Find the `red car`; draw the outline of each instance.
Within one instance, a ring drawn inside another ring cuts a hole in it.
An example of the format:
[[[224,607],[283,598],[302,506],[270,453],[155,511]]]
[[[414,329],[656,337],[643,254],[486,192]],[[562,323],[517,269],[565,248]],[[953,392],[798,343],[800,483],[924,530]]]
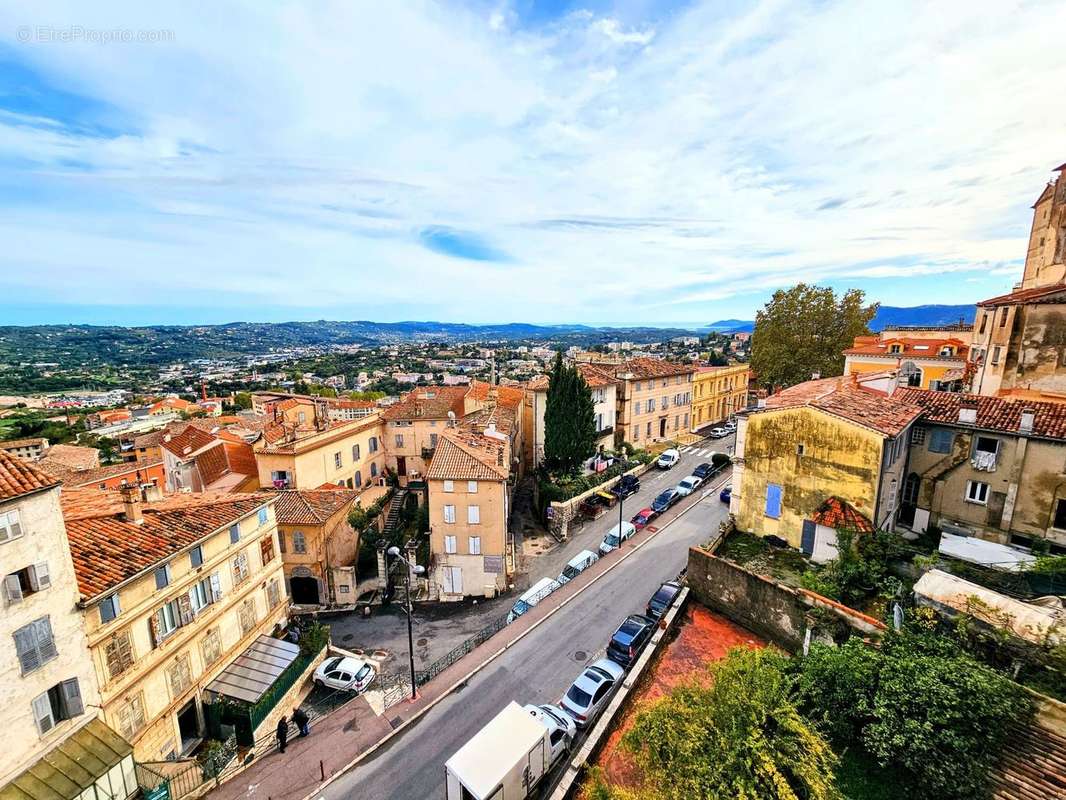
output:
[[[649,507],[640,510],[631,520],[631,522],[638,531],[646,527],[657,514],[654,510]]]

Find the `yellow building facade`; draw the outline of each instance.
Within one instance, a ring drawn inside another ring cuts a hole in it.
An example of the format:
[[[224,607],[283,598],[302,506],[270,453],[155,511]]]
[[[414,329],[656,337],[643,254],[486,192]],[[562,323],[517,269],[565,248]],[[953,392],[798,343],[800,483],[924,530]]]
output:
[[[742,364],[736,364],[719,367],[701,367],[693,374],[692,391],[692,412],[691,423],[693,431],[725,421],[747,407],[748,388],[751,371],[747,366]]]
[[[263,435],[253,446],[261,487],[282,489],[316,489],[326,484],[331,484],[358,489],[371,483],[382,474],[385,466],[384,425],[377,414],[362,419],[328,423],[320,430],[301,430],[279,426],[265,430]]]

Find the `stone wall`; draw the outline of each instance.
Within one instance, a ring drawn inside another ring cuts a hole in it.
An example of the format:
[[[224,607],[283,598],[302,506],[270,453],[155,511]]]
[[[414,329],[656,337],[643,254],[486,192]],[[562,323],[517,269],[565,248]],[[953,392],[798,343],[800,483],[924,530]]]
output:
[[[812,627],[815,638],[828,639],[843,625],[863,636],[879,636],[886,627],[879,621],[815,593],[790,587],[750,571],[701,548],[694,547],[689,550],[687,581],[695,597],[700,603],[790,651],[797,651],[802,648],[807,628]]]

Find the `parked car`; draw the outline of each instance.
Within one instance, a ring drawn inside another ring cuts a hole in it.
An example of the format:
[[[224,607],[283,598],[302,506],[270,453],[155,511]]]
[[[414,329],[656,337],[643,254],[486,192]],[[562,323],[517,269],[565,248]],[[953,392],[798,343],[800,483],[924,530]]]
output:
[[[527,704],[524,708],[531,716],[539,721],[548,730],[550,750],[549,760],[552,764],[556,763],[557,759],[569,750],[577,733],[577,727],[573,718],[556,705],[545,704],[539,705]]]
[[[729,435],[730,431],[723,427],[713,427],[709,433],[710,437],[715,438],[723,438]]]
[[[508,625],[522,615],[526,613],[534,607],[542,600],[556,590],[562,585],[556,580],[551,578],[543,578],[534,584],[517,600],[507,618]]]
[[[730,432],[735,432],[737,428],[737,423],[733,420],[728,420],[722,427]]]
[[[583,550],[572,558],[563,569],[557,579],[559,585],[564,585],[589,567],[599,559],[599,555],[589,550]]]
[[[631,615],[625,619],[613,635],[607,647],[607,657],[626,668],[633,664],[651,637],[656,626],[653,619],[640,615]]]
[[[715,471],[715,466],[708,462],[704,462],[696,466],[692,473],[694,475],[702,479],[704,479]]]
[[[721,491],[719,495],[720,501],[728,504],[731,500],[731,493],[732,489],[731,485],[726,485]]]
[[[677,491],[675,487],[664,491],[653,501],[651,508],[657,514],[661,514],[681,499],[681,495]]]
[[[693,493],[702,483],[703,479],[695,475],[690,475],[680,481],[675,488],[682,497],[687,496]]]
[[[620,685],[624,675],[624,669],[612,660],[605,658],[597,661],[585,668],[560,701],[560,706],[572,717],[579,728],[587,727],[605,707],[613,690]]]
[[[618,482],[610,491],[617,496],[621,498],[626,498],[640,490],[640,482],[636,475],[627,475],[622,476]]]
[[[669,469],[676,465],[680,459],[680,452],[676,449],[668,449],[662,453],[656,463],[658,468],[663,469]]]
[[[649,507],[640,510],[631,520],[631,522],[637,531],[641,530],[648,525],[651,521],[657,515],[655,511]]]
[[[326,688],[358,692],[364,692],[377,675],[373,666],[365,660],[352,657],[335,657],[322,662],[313,674],[313,681],[315,685]]]
[[[654,620],[660,619],[673,602],[675,598],[681,589],[681,584],[672,581],[663,583],[653,596],[649,601],[646,607],[645,615]]]
[[[607,533],[599,546],[599,551],[600,555],[605,555],[618,548],[624,542],[636,533],[636,529],[633,523],[624,521],[612,527]]]

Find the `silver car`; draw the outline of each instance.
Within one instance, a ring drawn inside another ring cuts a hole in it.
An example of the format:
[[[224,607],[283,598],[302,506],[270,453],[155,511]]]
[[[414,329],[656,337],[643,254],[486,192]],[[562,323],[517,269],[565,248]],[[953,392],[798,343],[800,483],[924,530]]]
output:
[[[702,483],[703,479],[695,475],[689,475],[678,483],[675,489],[681,496],[687,496],[693,493]]]
[[[561,700],[559,705],[572,717],[579,728],[583,728],[591,724],[607,704],[612,693],[621,683],[625,673],[622,667],[609,659],[603,658],[586,667]]]

